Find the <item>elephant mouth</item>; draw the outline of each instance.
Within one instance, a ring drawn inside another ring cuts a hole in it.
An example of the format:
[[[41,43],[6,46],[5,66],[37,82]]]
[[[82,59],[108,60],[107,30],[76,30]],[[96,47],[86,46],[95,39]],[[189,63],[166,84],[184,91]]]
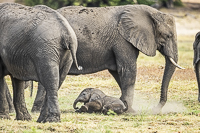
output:
[[[169,58],[172,64],[174,64],[177,68],[182,69],[186,69],[180,66],[170,57]]]

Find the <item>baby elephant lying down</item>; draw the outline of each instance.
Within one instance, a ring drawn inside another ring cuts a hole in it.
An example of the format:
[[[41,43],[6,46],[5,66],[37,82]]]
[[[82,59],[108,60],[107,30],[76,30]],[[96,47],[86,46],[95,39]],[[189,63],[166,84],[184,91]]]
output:
[[[86,112],[90,113],[95,112],[102,112],[103,114],[107,114],[108,111],[111,110],[118,114],[120,114],[126,111],[127,109],[127,108],[123,102],[119,99],[114,97],[108,96],[105,95],[101,90],[93,88],[87,88],[83,90],[74,102],[73,106],[77,111],[78,112]],[[79,102],[84,102],[84,104],[79,110],[77,106],[75,105]]]

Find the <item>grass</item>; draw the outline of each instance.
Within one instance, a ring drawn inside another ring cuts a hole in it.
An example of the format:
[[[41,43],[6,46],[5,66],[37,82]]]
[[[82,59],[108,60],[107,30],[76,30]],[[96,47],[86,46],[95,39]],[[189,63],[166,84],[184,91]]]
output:
[[[133,108],[137,110],[140,114],[133,116],[128,114],[107,116],[100,114],[89,114],[83,113],[81,114],[75,113],[72,105],[75,99],[84,88],[91,87],[99,88],[108,95],[120,97],[121,93],[119,88],[112,76],[106,71],[102,71],[94,74],[75,76],[67,76],[64,83],[59,91],[59,101],[61,112],[61,123],[37,123],[36,121],[40,113],[31,114],[34,120],[30,121],[18,121],[14,120],[15,116],[15,113],[11,113],[11,120],[0,120],[0,132],[38,133],[59,132],[92,133],[110,133],[121,132],[125,133],[134,132],[151,132],[155,133],[157,132],[161,133],[170,132],[200,132],[200,104],[197,99],[198,90],[195,75],[193,68],[193,50],[192,46],[193,42],[193,37],[184,36],[178,37],[179,61],[180,65],[186,68],[185,70],[181,70],[177,69],[170,83],[168,93],[168,99],[167,103],[160,114],[156,115],[148,114],[151,110],[159,101],[161,81],[165,63],[164,59],[159,53],[154,57],[147,57],[141,53],[138,59],[138,70]],[[28,110],[31,110],[36,93],[37,84],[34,82],[34,89],[33,98],[29,97],[30,93],[28,89],[25,90],[26,100]],[[11,89],[11,84],[8,76],[7,81]]]

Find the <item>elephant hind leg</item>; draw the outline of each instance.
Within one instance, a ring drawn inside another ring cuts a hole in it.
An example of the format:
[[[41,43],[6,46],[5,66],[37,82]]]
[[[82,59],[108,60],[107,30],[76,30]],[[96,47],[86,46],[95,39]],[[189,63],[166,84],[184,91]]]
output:
[[[41,110],[40,116],[39,117],[37,121],[38,122],[60,122],[60,113],[58,101],[58,96],[57,92],[59,87],[59,68],[57,64],[52,64],[52,66],[51,66],[47,64],[43,66],[47,66],[41,68],[41,72],[42,72],[39,79],[40,79],[40,83],[42,84],[46,91],[46,99],[44,104]],[[49,71],[46,71],[47,70]]]
[[[110,105],[105,105],[103,108],[102,113],[103,111],[103,114],[107,115],[108,111],[111,110],[118,114],[122,114],[124,111],[123,110],[123,106],[120,104],[108,104]]]
[[[9,108],[6,96],[6,92],[8,88],[7,89],[7,85],[4,78],[4,73],[3,75],[4,71],[3,66],[1,58],[0,59],[0,120],[1,118],[4,119],[10,119],[9,112]]]
[[[91,101],[93,102],[89,102],[82,106],[81,109],[82,112],[89,112],[87,113],[97,112],[101,111],[102,107],[102,106],[99,102]]]
[[[0,78],[0,119],[10,119],[9,112],[9,108],[6,96],[7,86],[6,88],[7,85],[4,78]]]
[[[41,84],[42,83],[38,83],[38,88],[35,100],[33,106],[31,110],[32,113],[35,113],[40,112],[44,102],[46,94],[46,90],[45,89]]]
[[[26,81],[22,81],[15,78],[11,77],[13,86],[13,98],[14,96],[13,100],[16,113],[16,120],[26,120],[28,121],[32,119],[32,118],[27,109],[26,106],[24,95],[24,88],[25,83],[24,82]]]

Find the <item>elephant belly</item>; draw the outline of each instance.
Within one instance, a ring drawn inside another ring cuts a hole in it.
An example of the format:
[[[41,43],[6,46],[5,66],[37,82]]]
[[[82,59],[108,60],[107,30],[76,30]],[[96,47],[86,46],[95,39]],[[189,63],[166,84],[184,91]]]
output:
[[[108,69],[113,71],[117,70],[117,68],[116,63],[114,59],[114,55],[111,54],[112,52],[106,54],[105,52],[102,56],[101,54],[103,53],[99,53],[94,51],[92,53],[88,54],[85,53],[87,52],[83,52],[83,53],[78,51],[77,54],[77,60],[79,65],[83,67],[83,70],[77,70],[77,69],[74,63],[73,63],[71,68],[69,72],[70,76],[71,75],[88,74],[93,73],[104,70]]]

